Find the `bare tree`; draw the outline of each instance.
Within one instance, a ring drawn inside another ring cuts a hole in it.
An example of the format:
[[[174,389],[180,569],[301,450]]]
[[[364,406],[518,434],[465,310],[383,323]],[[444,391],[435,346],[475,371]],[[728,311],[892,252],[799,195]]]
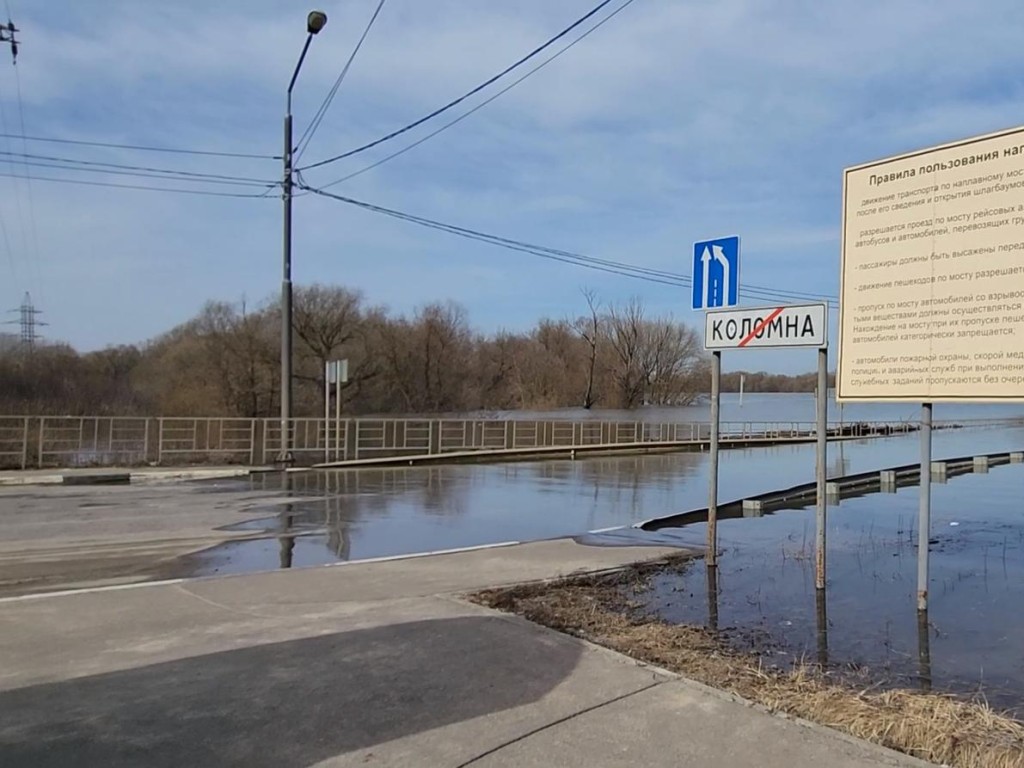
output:
[[[623,408],[632,408],[643,404],[646,385],[646,375],[643,362],[645,338],[644,319],[644,308],[639,298],[635,297],[624,305],[611,307],[606,316],[609,343],[614,353],[615,362],[611,372],[618,398],[618,405]]]
[[[630,408],[650,402],[673,405],[691,401],[699,392],[695,375],[702,369],[704,357],[697,335],[694,331],[667,317],[650,320],[646,318],[642,302],[636,297],[623,306],[610,308],[607,317],[609,343],[615,353],[612,374],[621,407]]]
[[[573,324],[574,330],[587,345],[588,351],[586,373],[586,385],[582,405],[584,409],[591,409],[595,403],[595,376],[598,357],[598,348],[601,337],[601,320],[599,314],[599,303],[596,298],[596,293],[591,289],[581,289],[589,310],[587,315],[579,317]]]
[[[362,293],[342,287],[315,285],[296,289],[293,322],[295,334],[300,339],[299,351],[308,363],[300,367],[296,378],[316,385],[317,394],[316,402],[321,403],[326,386],[325,375],[326,362],[343,358],[349,359],[349,380],[341,385],[345,397],[350,389],[360,391],[367,381],[379,373],[379,366],[369,351],[368,339],[369,335],[368,320],[377,311],[364,309]]]

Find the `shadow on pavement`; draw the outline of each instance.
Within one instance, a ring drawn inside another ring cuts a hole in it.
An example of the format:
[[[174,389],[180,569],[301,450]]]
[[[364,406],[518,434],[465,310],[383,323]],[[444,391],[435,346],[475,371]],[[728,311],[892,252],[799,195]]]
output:
[[[579,660],[579,646],[529,631],[516,631],[515,625],[496,617],[461,617],[391,625],[246,648],[0,693],[0,764],[6,768],[88,765],[118,766],[307,765],[398,738],[531,703],[544,696],[570,674]]]

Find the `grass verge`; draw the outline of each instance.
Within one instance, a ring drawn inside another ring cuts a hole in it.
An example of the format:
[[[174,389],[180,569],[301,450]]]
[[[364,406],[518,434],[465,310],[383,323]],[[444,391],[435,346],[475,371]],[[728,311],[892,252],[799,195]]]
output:
[[[624,595],[626,586],[641,587],[653,572],[666,565],[639,565],[616,573],[486,591],[471,596],[478,603],[517,614],[535,622],[590,641],[765,706],[769,710],[802,718],[931,762],[961,768],[1024,768],[1024,723],[995,711],[982,702],[961,700],[944,694],[904,690],[875,691],[858,689],[823,677],[812,665],[786,671],[764,669],[755,656],[738,652],[704,628],[669,624],[657,618],[641,615]]]

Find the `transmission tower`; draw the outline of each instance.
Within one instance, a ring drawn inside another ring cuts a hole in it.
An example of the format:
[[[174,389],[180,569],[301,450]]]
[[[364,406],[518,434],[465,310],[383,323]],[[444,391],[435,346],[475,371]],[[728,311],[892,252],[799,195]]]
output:
[[[42,314],[42,310],[36,309],[32,302],[30,294],[26,292],[22,303],[19,308],[11,311],[20,314],[19,320],[9,321],[5,324],[11,325],[16,324],[20,325],[20,341],[23,347],[30,350],[34,348],[37,341],[41,339],[37,332],[37,327],[49,325],[37,319],[37,316]]]
[[[19,42],[16,38],[16,34],[19,30],[14,25],[10,18],[7,25],[0,24],[0,43],[9,43],[12,55],[12,61],[16,64]]]

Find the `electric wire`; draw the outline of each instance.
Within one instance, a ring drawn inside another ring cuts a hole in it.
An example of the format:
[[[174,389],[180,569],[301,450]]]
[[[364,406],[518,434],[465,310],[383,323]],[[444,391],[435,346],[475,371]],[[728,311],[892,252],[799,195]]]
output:
[[[300,187],[313,194],[329,198],[367,210],[428,228],[519,252],[528,253],[543,258],[599,271],[666,285],[688,287],[692,285],[692,278],[686,275],[647,268],[533,244],[523,241],[498,236],[410,214],[317,189],[300,182]],[[799,292],[785,291],[757,285],[744,285],[742,291],[743,297],[771,301],[815,298],[835,306],[837,299]]]
[[[349,71],[364,42],[375,23],[384,5],[387,0],[379,0],[378,4],[366,27],[332,87],[296,145],[296,153],[295,162],[299,160],[315,134]]]
[[[345,176],[325,184],[318,185],[322,189],[326,189],[361,175],[410,151],[464,120],[488,105],[561,56],[611,20],[636,0],[627,0],[624,3],[596,24],[551,56],[476,106],[423,137],[403,148]]]
[[[586,22],[610,4],[613,0],[603,0],[599,4],[569,26],[503,70],[447,104],[416,120],[384,136],[357,148],[303,167],[302,171],[327,165],[368,150],[385,142],[393,139],[413,129],[453,108],[488,87],[530,60]]]

